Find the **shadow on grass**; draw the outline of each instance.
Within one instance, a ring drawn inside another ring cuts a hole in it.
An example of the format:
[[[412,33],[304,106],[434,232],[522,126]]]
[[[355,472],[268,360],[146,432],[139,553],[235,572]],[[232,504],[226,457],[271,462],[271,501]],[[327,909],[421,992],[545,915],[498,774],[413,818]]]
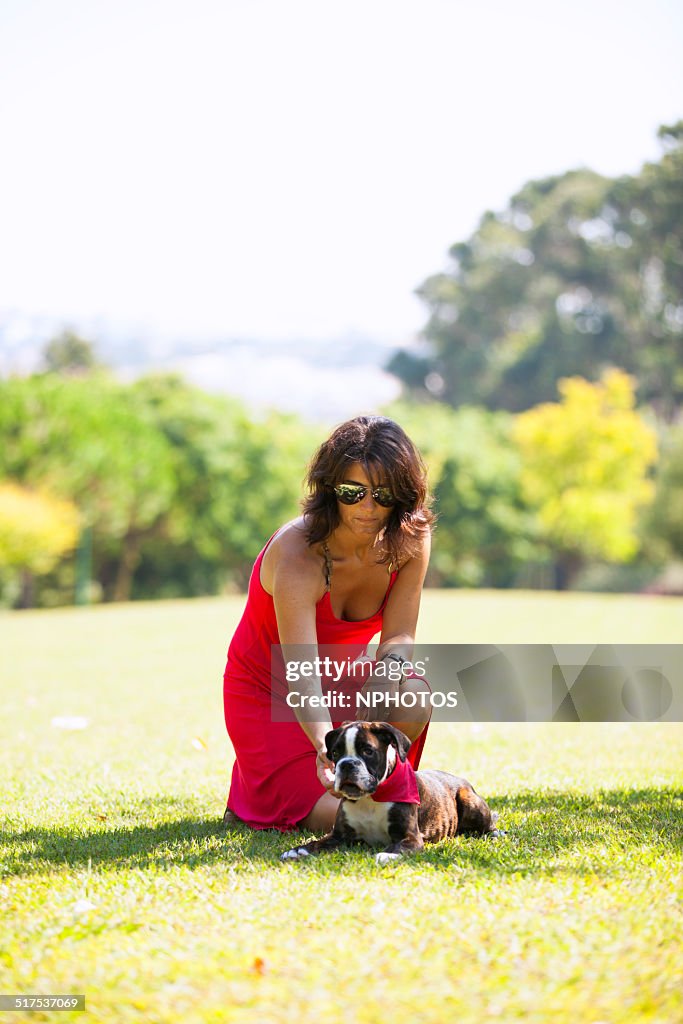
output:
[[[508,831],[505,838],[494,842],[466,836],[430,846],[412,862],[436,868],[457,867],[491,875],[555,873],[559,870],[583,874],[593,871],[605,848],[620,855],[645,848],[669,854],[683,850],[683,797],[679,791],[663,787],[634,790],[602,790],[588,795],[534,791],[490,798],[491,806],[500,813],[500,826]],[[141,801],[135,808],[136,816],[150,819],[147,825],[94,826],[90,832],[80,825],[0,830],[0,875],[7,877],[81,869],[88,866],[110,870],[192,868],[215,864],[235,870],[251,870],[279,866],[279,854],[311,837],[307,832],[254,831],[244,826],[226,832],[219,820],[209,821],[188,813],[187,802],[165,796]],[[368,848],[358,847],[296,865],[295,870],[326,864],[325,870],[347,871],[349,864],[367,865]],[[154,821],[162,816],[173,820]],[[173,819],[174,809],[182,815]]]

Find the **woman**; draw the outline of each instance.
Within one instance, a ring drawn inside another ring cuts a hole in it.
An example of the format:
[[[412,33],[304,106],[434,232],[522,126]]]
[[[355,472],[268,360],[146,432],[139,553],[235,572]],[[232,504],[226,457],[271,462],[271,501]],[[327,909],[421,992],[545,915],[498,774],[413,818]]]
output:
[[[273,721],[271,659],[272,645],[281,644],[283,654],[316,651],[329,644],[341,644],[355,656],[381,631],[373,674],[361,684],[365,690],[387,685],[387,663],[411,658],[422,587],[428,563],[433,516],[428,507],[425,468],[416,449],[401,427],[387,418],[360,416],[339,426],[315,454],[308,473],[309,496],[304,503],[302,516],[280,528],[258,556],[251,575],[246,608],[230,646],[224,680],[225,723],[236,755],[224,823],[244,822],[254,828],[330,830],[336,815],[338,800],[333,791],[333,766],[326,756],[325,735],[344,718],[362,718],[360,714],[316,712],[317,722],[297,711],[298,721]],[[391,721],[413,741],[408,759],[418,767],[430,712],[419,699],[411,713],[392,706],[392,713],[369,711],[365,717]],[[430,692],[424,680],[414,677],[402,680],[399,691]],[[312,692],[322,693],[320,678],[312,679]]]

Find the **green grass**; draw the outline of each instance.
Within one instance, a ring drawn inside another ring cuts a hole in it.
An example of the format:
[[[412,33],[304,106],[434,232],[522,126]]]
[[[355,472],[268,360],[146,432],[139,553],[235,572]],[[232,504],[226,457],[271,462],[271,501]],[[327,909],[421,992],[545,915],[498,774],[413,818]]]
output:
[[[222,721],[221,680],[225,650],[242,604],[240,599],[227,599],[0,615],[0,777],[3,781],[0,847],[0,993],[85,992],[87,1014],[33,1013],[34,1020],[286,1022],[459,1021],[660,1022],[681,1020],[683,726],[676,724],[439,724],[431,727],[423,765],[463,772],[498,811],[509,836],[497,842],[458,838],[429,848],[424,854],[381,870],[368,850],[353,850],[298,864],[279,864],[278,854],[304,834],[223,832],[220,826],[232,756]],[[456,642],[677,642],[683,617],[683,602],[669,599],[578,595],[435,592],[424,595],[421,640]],[[53,727],[54,716],[84,715],[89,727],[75,732]],[[94,907],[79,913],[82,899]]]

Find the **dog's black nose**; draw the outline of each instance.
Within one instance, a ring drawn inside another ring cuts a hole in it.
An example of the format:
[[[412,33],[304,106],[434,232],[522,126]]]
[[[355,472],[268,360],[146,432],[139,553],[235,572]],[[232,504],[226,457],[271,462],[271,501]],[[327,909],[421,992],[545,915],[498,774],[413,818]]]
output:
[[[336,766],[339,769],[343,771],[350,769],[365,768],[364,762],[360,758],[352,756],[344,756],[337,761]]]

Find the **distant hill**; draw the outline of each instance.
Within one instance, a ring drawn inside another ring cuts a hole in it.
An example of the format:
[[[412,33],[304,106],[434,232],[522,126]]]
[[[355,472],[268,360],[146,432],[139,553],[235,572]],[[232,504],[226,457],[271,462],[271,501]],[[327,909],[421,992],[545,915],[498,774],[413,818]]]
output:
[[[0,374],[26,374],[38,369],[45,342],[68,326],[93,342],[99,359],[129,380],[151,372],[179,372],[192,382],[206,390],[241,397],[251,408],[275,407],[328,423],[365,411],[372,411],[397,397],[401,385],[383,369],[396,347],[354,332],[336,338],[279,340],[231,338],[192,339],[175,338],[148,330],[116,327],[102,320],[78,322],[8,313],[0,320]]]

